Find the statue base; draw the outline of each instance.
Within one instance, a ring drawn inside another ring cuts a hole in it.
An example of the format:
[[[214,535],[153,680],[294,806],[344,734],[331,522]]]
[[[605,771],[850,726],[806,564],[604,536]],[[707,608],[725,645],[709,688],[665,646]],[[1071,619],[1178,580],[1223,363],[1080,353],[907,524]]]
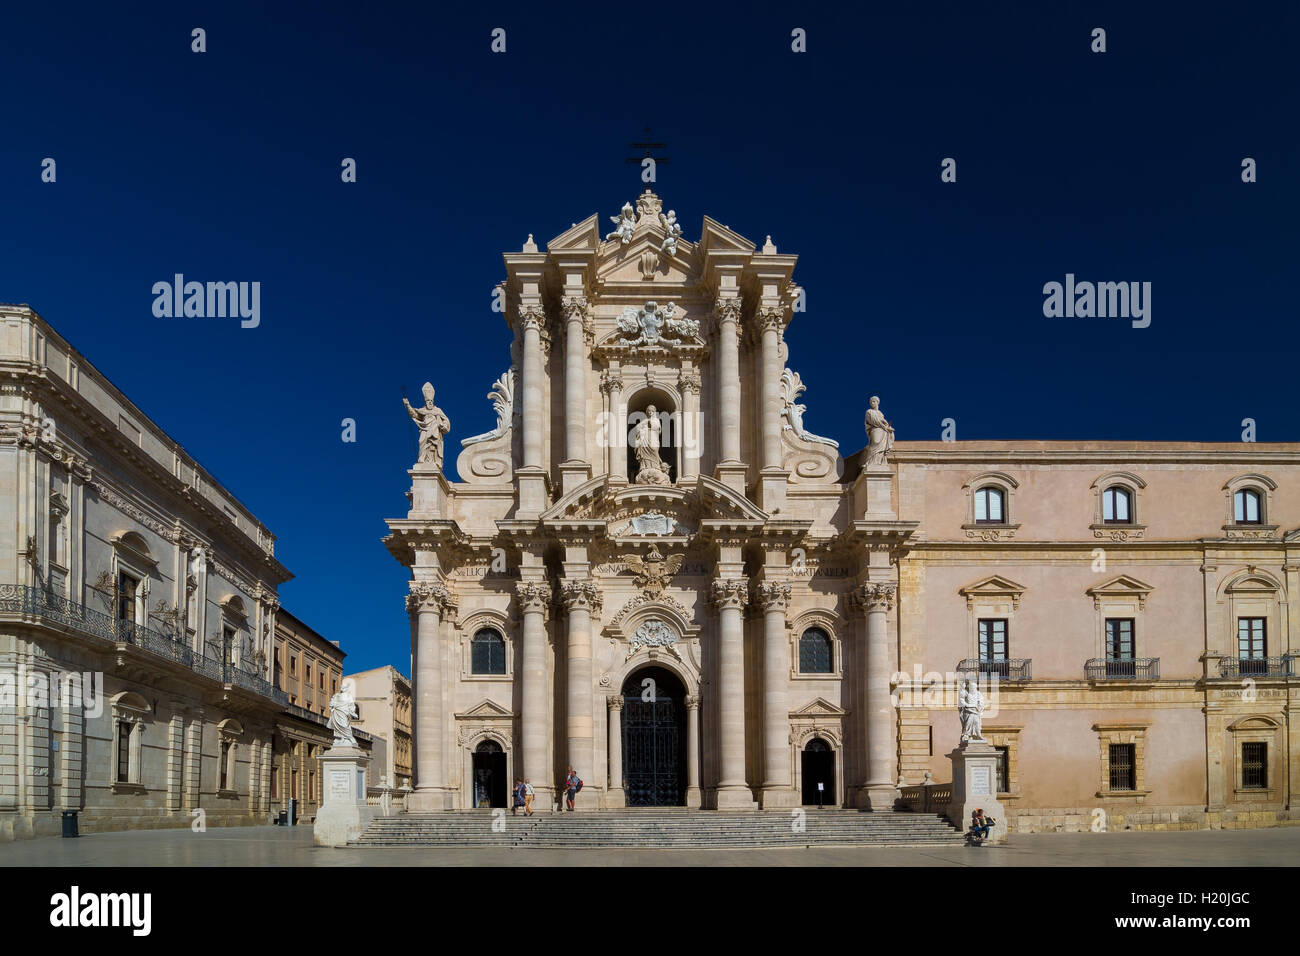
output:
[[[439,466],[431,463],[424,463],[413,466],[408,472],[412,480],[410,517],[439,518],[448,516],[449,485]]]
[[[358,839],[377,813],[377,809],[366,805],[366,767],[371,758],[357,748],[336,746],[320,755],[323,771],[323,802],[316,815],[313,834],[315,845],[340,847]]]
[[[1005,808],[997,799],[996,789],[999,752],[985,740],[977,738],[966,741],[948,755],[953,764],[952,796],[946,813],[951,821],[969,831],[972,812],[981,808],[985,815],[996,820],[985,842],[989,844],[998,844],[1006,841],[1008,830]]]

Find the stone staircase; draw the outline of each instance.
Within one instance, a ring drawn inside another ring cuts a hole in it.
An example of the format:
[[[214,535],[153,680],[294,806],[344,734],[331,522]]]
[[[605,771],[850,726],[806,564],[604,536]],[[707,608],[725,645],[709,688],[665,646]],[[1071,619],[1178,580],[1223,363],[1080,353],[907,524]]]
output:
[[[488,810],[437,813],[407,813],[375,819],[352,847],[527,847],[579,849],[588,848],[723,848],[857,846],[961,846],[964,834],[938,815],[906,812],[868,812],[808,809],[801,822],[789,811],[722,812],[679,808],[645,808],[568,813],[538,812],[531,817],[504,815],[503,827]]]

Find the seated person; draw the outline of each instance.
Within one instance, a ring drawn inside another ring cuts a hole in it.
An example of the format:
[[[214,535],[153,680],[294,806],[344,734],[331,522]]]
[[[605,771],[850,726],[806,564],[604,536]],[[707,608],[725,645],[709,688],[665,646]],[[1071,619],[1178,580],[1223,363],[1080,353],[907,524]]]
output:
[[[996,820],[990,817],[986,817],[982,808],[976,810],[972,813],[972,817],[970,835],[975,839],[982,841],[987,839],[990,830],[996,824]]]

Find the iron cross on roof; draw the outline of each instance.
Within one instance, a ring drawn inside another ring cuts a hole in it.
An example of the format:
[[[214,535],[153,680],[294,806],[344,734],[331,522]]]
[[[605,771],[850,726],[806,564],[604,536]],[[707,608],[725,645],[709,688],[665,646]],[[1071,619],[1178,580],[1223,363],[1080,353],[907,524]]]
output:
[[[653,151],[666,149],[666,143],[652,141],[650,128],[645,128],[645,141],[629,143],[629,147],[635,150],[644,150],[644,156],[627,157],[625,162],[629,164],[636,164],[644,166],[646,159],[652,160],[653,168],[660,164],[668,164],[671,160],[666,156],[653,156]],[[643,181],[648,183],[656,181],[652,173],[648,180],[643,173]]]

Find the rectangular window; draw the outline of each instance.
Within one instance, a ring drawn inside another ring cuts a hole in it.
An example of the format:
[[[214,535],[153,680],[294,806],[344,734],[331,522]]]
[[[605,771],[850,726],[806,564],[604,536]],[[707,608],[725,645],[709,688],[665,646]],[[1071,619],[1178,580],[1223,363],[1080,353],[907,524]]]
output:
[[[1114,791],[1136,791],[1136,775],[1135,744],[1109,744],[1109,790]]]
[[[1007,661],[1007,619],[980,619],[978,623],[979,631],[979,660],[984,661]]]
[[[130,758],[130,742],[132,726],[129,721],[119,721],[118,730],[117,782],[124,783],[129,782]]]
[[[272,799],[279,799],[279,778],[278,769],[273,762],[270,772],[270,795]]]
[[[1241,746],[1242,774],[1242,789],[1268,789],[1267,761],[1268,744],[1264,742],[1243,742]]]
[[[222,648],[222,660],[224,665],[229,667],[233,660],[233,652],[236,636],[235,628],[228,626],[223,627]]]
[[[297,782],[298,772],[296,768],[291,771],[291,791],[290,796],[294,799],[298,799],[298,789]]]
[[[289,669],[290,675],[296,677],[297,675],[297,659],[295,655],[290,655],[289,662]]]
[[[1002,794],[1010,792],[1009,779],[1009,747],[1003,746],[995,746],[998,753],[997,774],[997,793]]]
[[[219,789],[224,790],[228,790],[228,767],[230,748],[230,741],[222,741],[220,751],[219,784]]]
[[[119,572],[118,587],[118,620],[131,624],[137,623],[137,596],[139,584],[139,580],[125,572]]]
[[[1238,668],[1240,676],[1266,675],[1267,671],[1266,650],[1266,619],[1262,617],[1244,617],[1238,619]]]
[[[1107,660],[1130,661],[1134,658],[1133,640],[1134,626],[1134,619],[1128,618],[1108,618],[1105,623],[1106,627],[1106,656]]]

